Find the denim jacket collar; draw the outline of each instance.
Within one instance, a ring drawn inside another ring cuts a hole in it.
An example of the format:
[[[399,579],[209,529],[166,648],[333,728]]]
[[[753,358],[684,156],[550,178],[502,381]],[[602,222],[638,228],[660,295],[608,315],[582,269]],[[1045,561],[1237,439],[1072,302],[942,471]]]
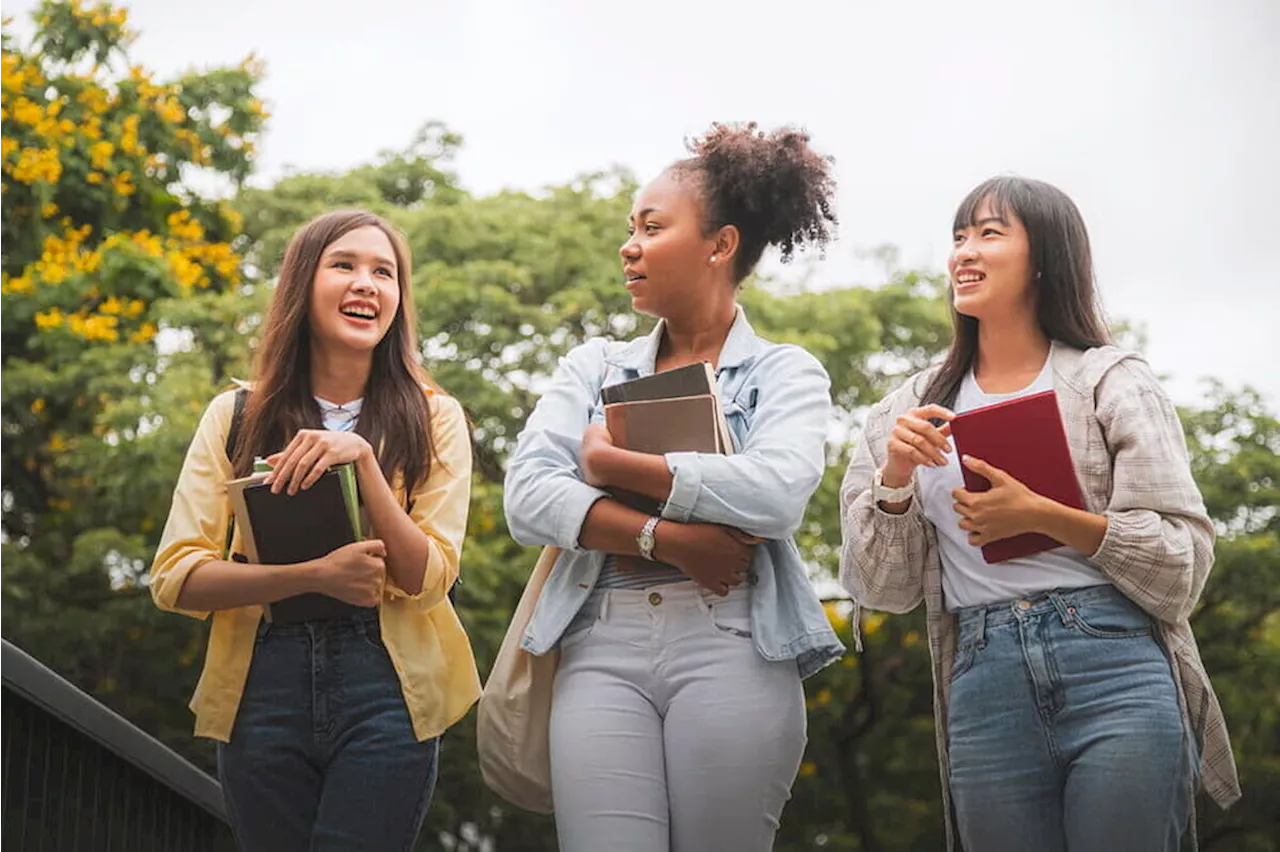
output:
[[[768,344],[757,336],[748,320],[744,309],[739,304],[735,309],[735,319],[720,353],[717,371],[741,367],[756,357]],[[608,363],[621,369],[633,371],[642,376],[652,375],[655,371],[656,359],[665,327],[665,320],[660,320],[648,335],[635,339],[624,346],[617,352],[606,357]]]

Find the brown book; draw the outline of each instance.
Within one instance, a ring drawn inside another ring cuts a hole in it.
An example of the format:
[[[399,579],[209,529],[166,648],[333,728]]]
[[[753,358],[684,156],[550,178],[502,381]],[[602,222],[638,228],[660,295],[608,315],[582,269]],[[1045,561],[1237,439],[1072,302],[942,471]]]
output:
[[[606,424],[616,445],[632,451],[660,455],[670,452],[690,451],[704,453],[724,453],[733,449],[727,442],[728,431],[718,399],[713,393],[699,396],[644,400],[605,405]],[[620,489],[610,489],[613,496],[625,505],[650,515],[660,515],[659,502],[649,497]],[[653,564],[638,557],[618,556],[621,569],[653,568]]]

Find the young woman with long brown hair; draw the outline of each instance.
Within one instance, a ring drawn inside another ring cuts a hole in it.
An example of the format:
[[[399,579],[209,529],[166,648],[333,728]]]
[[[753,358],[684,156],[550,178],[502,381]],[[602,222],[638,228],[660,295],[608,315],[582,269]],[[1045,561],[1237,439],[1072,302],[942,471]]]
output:
[[[460,404],[437,389],[418,363],[408,250],[398,232],[376,215],[343,210],[319,217],[301,229],[288,246],[256,358],[254,376],[236,429],[236,390],[221,394],[208,407],[188,452],[151,574],[152,595],[160,608],[213,620],[205,666],[192,703],[198,735],[218,740],[219,771],[238,842],[248,850],[411,849],[435,785],[439,737],[479,696],[479,681],[470,647],[447,594],[457,577],[468,509],[471,465],[469,430]],[[239,529],[223,554],[231,515],[226,483],[250,471],[256,456],[273,465],[268,481],[276,492],[309,488],[331,465],[353,462],[371,537],[309,562],[289,565],[248,564],[232,557],[241,546]],[[289,622],[264,618],[264,607],[293,595],[321,592],[352,606],[345,616]]]
[[[1129,852],[1177,852],[1198,783],[1224,807],[1240,796],[1225,725],[1188,622],[1213,562],[1214,530],[1191,472],[1180,420],[1148,364],[1113,344],[1097,303],[1088,235],[1080,211],[1062,191],[1042,182],[1006,176],[987,181],[970,192],[956,212],[949,266],[955,336],[944,362],[913,377],[872,409],[843,483],[842,582],[858,605],[899,614],[926,603],[934,672],[938,743],[946,810],[968,852],[1125,850]],[[1083,500],[1083,511],[1043,497],[981,459],[957,458],[948,426],[957,413],[1050,389],[1055,391]],[[981,546],[1028,532],[1046,535],[1063,545],[1038,554],[987,565]],[[991,481],[982,494],[965,489],[961,464]]]

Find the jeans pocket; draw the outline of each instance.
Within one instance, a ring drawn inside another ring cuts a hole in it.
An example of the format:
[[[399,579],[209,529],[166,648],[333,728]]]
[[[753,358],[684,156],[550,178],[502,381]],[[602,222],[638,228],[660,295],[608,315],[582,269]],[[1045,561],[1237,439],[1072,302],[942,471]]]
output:
[[[574,619],[562,635],[557,646],[561,652],[581,644],[593,633],[600,620],[598,616],[593,618]]]
[[[950,681],[953,683],[973,666],[977,656],[985,643],[971,642],[957,648],[950,670]]]
[[[382,638],[380,624],[376,621],[361,622],[360,634],[362,639],[368,646],[374,650],[386,653],[386,647]]]
[[[731,613],[711,602],[708,607],[709,618],[713,627],[721,634],[736,638],[748,640],[752,638],[751,622],[749,613],[745,614]]]
[[[1119,639],[1149,637],[1153,635],[1153,624],[1151,618],[1133,603],[1117,601],[1091,604],[1069,604],[1067,610],[1072,624],[1084,634],[1101,639]]]

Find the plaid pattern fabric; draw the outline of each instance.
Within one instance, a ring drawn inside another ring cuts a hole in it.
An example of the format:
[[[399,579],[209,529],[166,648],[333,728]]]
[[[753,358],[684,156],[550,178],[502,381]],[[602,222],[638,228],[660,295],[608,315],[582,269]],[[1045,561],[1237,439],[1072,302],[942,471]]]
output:
[[[1171,658],[1185,717],[1200,744],[1202,787],[1224,809],[1240,798],[1240,787],[1223,715],[1203,664],[1188,620],[1202,590],[1213,561],[1214,530],[1190,470],[1184,435],[1175,410],[1148,365],[1138,356],[1110,346],[1081,351],[1057,343],[1053,349],[1054,385],[1087,510],[1107,516],[1108,528],[1101,546],[1090,558],[1117,588],[1157,620],[1162,640]],[[931,371],[918,374],[871,409],[843,482],[841,493],[843,545],[839,578],[857,606],[894,613],[906,613],[925,601],[934,678],[935,726],[949,842],[952,838],[945,722],[949,672],[956,647],[955,620],[944,607],[940,560],[935,530],[920,511],[919,492],[904,515],[888,515],[872,503],[872,476],[885,462],[887,438],[899,414],[917,406]]]

